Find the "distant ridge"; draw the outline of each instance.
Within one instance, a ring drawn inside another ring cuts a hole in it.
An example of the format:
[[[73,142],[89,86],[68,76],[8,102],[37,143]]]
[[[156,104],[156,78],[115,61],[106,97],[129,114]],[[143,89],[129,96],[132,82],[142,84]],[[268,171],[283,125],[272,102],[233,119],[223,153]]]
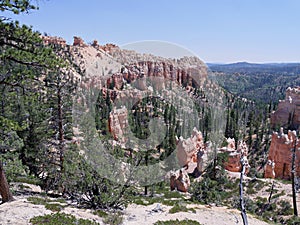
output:
[[[291,73],[295,74],[300,73],[300,63],[258,63],[240,62],[236,62],[238,63],[222,64],[207,63],[208,67],[213,71],[229,73],[234,73],[239,72],[237,73],[248,72],[246,73],[253,72],[274,72],[275,69],[278,72],[282,71],[286,72],[287,70]]]

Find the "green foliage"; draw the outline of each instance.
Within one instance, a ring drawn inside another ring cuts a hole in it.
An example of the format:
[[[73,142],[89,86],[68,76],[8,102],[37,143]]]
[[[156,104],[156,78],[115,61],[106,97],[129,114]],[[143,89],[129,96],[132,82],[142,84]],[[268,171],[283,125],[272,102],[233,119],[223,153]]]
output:
[[[275,199],[281,196],[287,195],[286,194],[284,190],[283,189],[280,193],[273,195],[272,199],[273,198]]]
[[[300,217],[294,216],[286,220],[284,224],[291,225],[296,225],[300,224]]]
[[[51,200],[52,199],[39,197],[35,197],[31,196],[33,197],[28,197],[27,200],[29,202],[32,204],[39,205],[45,205],[46,208],[55,211],[60,211],[64,206],[60,204],[57,203],[61,203],[64,204],[66,203],[65,199],[59,198]]]
[[[34,197],[28,197],[27,200],[28,201],[33,204],[40,205],[44,205],[50,200],[44,199],[46,198]]]
[[[28,12],[29,10],[36,9],[37,7],[33,5],[32,5],[30,0],[13,0],[15,1],[9,0],[1,0],[0,3],[0,11],[10,11],[14,13],[14,14],[18,14],[22,12]]]
[[[103,209],[108,208],[117,208],[125,204],[124,194],[126,194],[126,189],[123,185],[116,184],[105,178],[101,177],[98,173],[92,166],[87,163],[83,157],[79,155],[78,150],[75,145],[71,148],[66,151],[64,165],[64,173],[63,173],[60,181],[62,186],[64,187],[64,193],[77,202],[82,205],[86,207],[93,208],[99,208]]]
[[[78,225],[76,224],[85,225],[97,225],[98,223],[90,221],[91,220],[81,219],[76,219],[76,217],[72,215],[70,215],[63,213],[54,213],[56,214],[51,214],[42,216],[38,216],[31,219],[30,218],[30,223],[32,223],[34,225]]]
[[[271,221],[276,222],[284,222],[282,215],[283,216],[289,216],[293,214],[293,211],[290,203],[287,201],[282,200],[280,201],[273,200],[269,203],[267,199],[268,198],[263,198],[258,196],[254,199],[246,198],[244,199],[246,210],[250,213],[258,216],[264,220],[268,222],[271,220]],[[239,197],[234,197],[232,205],[236,208],[240,208],[239,204]],[[287,223],[282,223],[285,224]]]
[[[246,188],[247,186],[246,193],[248,194],[250,194],[248,195],[254,194],[261,190],[265,185],[265,183],[264,182],[257,179],[252,179],[254,180],[251,180],[247,183]],[[266,191],[268,191],[267,189]]]
[[[67,64],[57,57],[56,52],[50,47],[44,46],[39,32],[35,32],[32,28],[14,21],[8,20],[3,16],[0,20],[0,98],[1,105],[0,122],[0,153],[6,153],[12,151],[17,155],[15,162],[10,162],[13,168],[12,171],[16,171],[16,167],[20,167],[19,158],[22,162],[22,164],[28,166],[30,173],[38,177],[42,173],[47,172],[48,176],[52,174],[50,170],[44,171],[42,165],[47,165],[48,169],[51,164],[47,159],[49,159],[49,150],[54,142],[50,143],[57,129],[49,129],[50,121],[53,117],[50,112],[51,107],[46,96],[51,91],[43,79],[48,77],[51,74],[66,67]],[[0,1],[0,11],[10,11],[16,14],[28,11],[35,8],[30,1],[24,0],[12,1]],[[18,174],[11,173],[15,179]],[[11,175],[8,168],[8,176]]]
[[[183,197],[182,193],[181,193],[177,191],[170,191],[169,189],[165,192],[164,193],[164,198],[169,199],[173,198],[177,198],[182,199]]]
[[[292,215],[293,213],[292,205],[287,201],[283,200],[279,201],[278,203],[281,208],[278,212],[278,215]]]
[[[179,212],[189,212],[196,213],[196,210],[192,208],[187,208],[186,205],[181,202],[178,203],[169,210],[169,213],[173,214]]]
[[[157,197],[139,196],[135,196],[131,197],[131,203],[133,203],[139,205],[145,205],[143,206],[151,205],[155,203],[161,203],[165,205],[172,206],[176,205],[179,202],[184,200],[181,198],[177,199],[179,198],[173,199],[167,198],[162,195],[161,197]]]
[[[18,159],[18,154],[15,152],[8,152],[8,153],[0,155],[0,163],[2,163],[4,164],[4,168],[7,180],[9,183],[13,181],[18,181],[18,178],[26,178],[27,176],[28,168],[22,164],[21,160]]]
[[[214,203],[218,205],[223,204],[227,201],[224,201],[229,198],[230,193],[226,191],[225,187],[225,183],[221,182],[218,180],[214,180],[208,177],[206,177],[200,182],[196,182],[192,184],[191,188],[192,198],[193,200],[201,203],[208,204]]]
[[[206,168],[207,172],[203,175],[203,179],[199,182],[194,182],[191,187],[192,200],[206,204],[214,203],[218,205],[225,204],[229,201],[231,197],[237,193],[238,189],[238,183],[235,183],[229,180],[223,168],[224,161],[229,155],[222,153],[218,154],[215,163],[213,162]]]
[[[145,205],[143,206],[151,205],[155,203],[160,203],[164,205],[173,206],[178,205],[176,204],[181,204],[184,202],[188,203],[189,201],[184,194],[177,191],[170,191],[169,183],[165,182],[161,182],[152,186],[152,190],[155,192],[155,196],[152,195],[148,196],[142,195],[135,189],[132,190],[127,197],[130,199],[130,202],[139,205]]]
[[[96,210],[92,213],[95,215],[99,216],[100,217],[104,217],[108,216],[108,213],[102,210]]]
[[[123,218],[122,213],[118,212],[114,213],[111,213],[105,216],[104,215],[103,221],[105,224],[114,225],[119,225],[123,223]]]
[[[47,203],[45,206],[46,209],[56,212],[58,212],[62,210],[63,210],[64,206],[60,205],[62,204],[54,203]]]
[[[154,225],[201,225],[198,221],[185,219],[186,220],[181,220],[175,219],[177,220],[160,221],[156,221],[158,222],[154,223]]]
[[[253,65],[239,65],[233,64],[231,65],[220,65],[212,66],[211,68],[216,74],[217,72],[216,78],[219,84],[227,90],[233,93],[238,95],[255,101],[259,101],[267,103],[271,102],[272,105],[277,103],[279,99],[283,98],[286,88],[290,86],[298,86],[300,81],[298,72],[299,64],[263,65],[251,64]]]

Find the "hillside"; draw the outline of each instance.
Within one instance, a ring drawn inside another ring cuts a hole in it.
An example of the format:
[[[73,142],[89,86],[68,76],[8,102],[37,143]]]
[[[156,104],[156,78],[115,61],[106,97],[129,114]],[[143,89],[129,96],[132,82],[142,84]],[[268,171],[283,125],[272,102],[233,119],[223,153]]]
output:
[[[240,63],[230,64],[214,64],[209,66],[210,69],[215,76],[221,86],[230,92],[249,99],[265,103],[276,103],[284,97],[285,90],[289,87],[299,86],[300,82],[300,63],[257,64],[253,64],[244,62]]]

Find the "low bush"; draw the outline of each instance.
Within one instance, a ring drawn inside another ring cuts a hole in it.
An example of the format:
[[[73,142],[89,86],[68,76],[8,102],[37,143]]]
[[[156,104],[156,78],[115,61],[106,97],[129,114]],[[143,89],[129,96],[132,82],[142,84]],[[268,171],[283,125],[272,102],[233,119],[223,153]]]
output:
[[[78,225],[76,224],[85,225],[97,225],[98,223],[89,220],[83,219],[76,219],[75,216],[66,214],[64,213],[54,213],[56,214],[51,214],[42,216],[38,216],[31,219],[30,218],[30,223],[32,223],[34,225]]]
[[[103,221],[105,224],[114,225],[119,225],[123,223],[123,217],[121,213],[119,212],[115,213],[111,213],[107,215],[104,218],[103,216]]]
[[[101,217],[105,217],[109,214],[106,212],[101,210],[97,210],[93,212],[93,214],[98,216]]]
[[[27,200],[28,201],[33,204],[38,205],[44,205],[48,202],[50,201],[44,198],[36,197],[28,197]]]
[[[156,221],[158,222],[154,223],[154,225],[201,225],[198,221],[185,219],[186,220],[181,220],[175,219],[177,220],[160,221]]]
[[[46,209],[56,212],[58,212],[64,209],[64,206],[61,205],[57,203],[47,203],[45,206]]]
[[[187,208],[185,204],[181,203],[178,203],[169,210],[169,213],[173,214],[179,212],[189,212],[196,213],[196,210],[192,208]]]

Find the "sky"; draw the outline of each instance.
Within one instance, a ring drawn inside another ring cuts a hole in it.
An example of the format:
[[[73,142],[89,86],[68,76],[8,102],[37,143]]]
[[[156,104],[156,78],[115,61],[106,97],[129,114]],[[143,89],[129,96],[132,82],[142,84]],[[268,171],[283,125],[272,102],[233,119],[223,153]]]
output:
[[[32,25],[35,30],[54,36],[61,36],[71,44],[74,36],[80,36],[88,43],[96,39],[100,44],[113,43],[122,46],[132,43],[153,40],[177,45],[189,50],[207,63],[225,63],[246,61],[259,63],[276,62],[300,62],[300,0],[294,0],[105,0],[38,0],[39,10],[16,16],[9,16],[27,25]]]

